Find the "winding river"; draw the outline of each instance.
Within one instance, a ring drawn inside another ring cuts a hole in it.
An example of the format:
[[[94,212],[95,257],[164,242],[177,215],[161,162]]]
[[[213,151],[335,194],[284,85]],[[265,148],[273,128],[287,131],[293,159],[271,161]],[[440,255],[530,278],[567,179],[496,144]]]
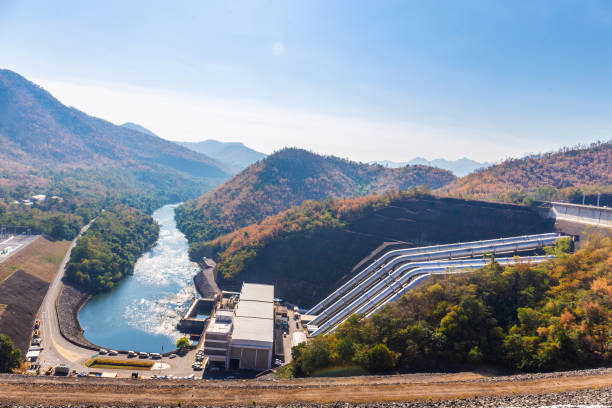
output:
[[[151,215],[160,225],[159,238],[155,246],[137,261],[133,275],[127,277],[111,292],[93,297],[83,308],[78,316],[86,338],[93,343],[112,349],[157,352],[174,350],[176,341],[181,335],[176,328],[177,323],[192,299],[196,294],[192,279],[200,268],[188,259],[188,243],[184,235],[177,229],[173,211],[179,204],[162,206]]]

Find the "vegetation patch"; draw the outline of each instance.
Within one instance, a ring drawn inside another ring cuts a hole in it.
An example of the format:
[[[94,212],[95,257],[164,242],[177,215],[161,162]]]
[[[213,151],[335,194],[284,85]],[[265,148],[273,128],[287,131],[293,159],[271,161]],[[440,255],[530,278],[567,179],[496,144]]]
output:
[[[399,371],[434,370],[495,366],[522,372],[550,371],[610,365],[612,358],[612,235],[591,235],[584,248],[571,255],[560,251],[567,245],[563,241],[555,250],[557,259],[537,265],[523,264],[503,267],[494,261],[477,273],[436,279],[421,290],[413,290],[369,319],[354,314],[332,334],[315,338],[307,345],[300,345],[292,350],[294,375],[311,376],[341,366],[358,365],[370,373]]]
[[[160,228],[153,218],[137,210],[122,206],[117,206],[101,213],[89,229],[78,242],[71,255],[66,271],[67,277],[77,285],[91,293],[96,293],[112,289],[124,277],[132,274],[134,265],[137,259],[156,241]]]
[[[92,368],[106,368],[115,369],[138,370],[149,370],[153,367],[154,363],[149,361],[124,360],[105,358],[98,357],[87,360],[85,363],[86,366]]]

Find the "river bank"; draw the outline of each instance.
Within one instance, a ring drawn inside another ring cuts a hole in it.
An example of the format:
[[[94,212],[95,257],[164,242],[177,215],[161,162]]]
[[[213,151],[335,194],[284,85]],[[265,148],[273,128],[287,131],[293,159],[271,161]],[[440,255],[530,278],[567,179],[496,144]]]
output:
[[[65,339],[74,344],[88,349],[97,350],[99,347],[89,342],[83,335],[84,331],[81,326],[78,320],[78,315],[81,309],[92,296],[68,283],[65,283],[57,300],[56,307],[59,329],[61,334]]]

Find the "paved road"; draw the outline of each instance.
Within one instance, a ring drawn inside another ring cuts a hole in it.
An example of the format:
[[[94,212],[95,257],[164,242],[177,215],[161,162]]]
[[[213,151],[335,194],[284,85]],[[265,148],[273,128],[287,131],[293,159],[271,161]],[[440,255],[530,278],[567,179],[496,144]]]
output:
[[[62,278],[64,277],[65,269],[70,257],[70,253],[79,237],[84,233],[95,220],[95,219],[82,229],[79,235],[72,242],[51,284],[39,310],[38,317],[41,322],[41,334],[43,350],[40,354],[39,360],[44,368],[64,364],[79,372],[87,372],[93,370],[83,364],[96,353],[91,350],[70,343],[60,334],[56,310],[56,300],[62,289]],[[159,374],[179,376],[186,376],[192,374],[201,375],[201,372],[194,372],[191,367],[195,357],[195,349],[184,356],[172,359],[164,358],[162,362],[170,365],[167,369],[141,372],[142,375],[149,376],[155,374]],[[123,377],[129,376],[132,371],[128,370],[104,369],[94,369],[99,372],[114,372]],[[125,359],[126,355],[120,356],[110,358]]]

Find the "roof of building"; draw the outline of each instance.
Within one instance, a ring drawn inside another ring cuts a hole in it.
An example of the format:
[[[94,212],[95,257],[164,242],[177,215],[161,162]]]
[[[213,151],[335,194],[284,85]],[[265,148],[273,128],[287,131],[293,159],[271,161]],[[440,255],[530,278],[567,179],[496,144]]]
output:
[[[232,335],[232,343],[234,344],[238,342],[257,342],[261,343],[263,342],[272,344],[273,340],[273,319],[264,319],[245,317],[234,317],[234,329]]]
[[[231,321],[230,322],[218,321],[214,316],[211,320],[209,325],[207,329],[206,328],[206,333],[225,334],[229,334],[231,330],[232,326]]]
[[[235,310],[235,315],[239,317],[247,317],[265,319],[273,319],[274,307],[273,303],[268,302],[245,300],[241,300],[238,304]]]
[[[274,286],[261,284],[244,283],[240,295],[240,301],[249,300],[253,301],[268,302],[273,303],[274,299]]]

